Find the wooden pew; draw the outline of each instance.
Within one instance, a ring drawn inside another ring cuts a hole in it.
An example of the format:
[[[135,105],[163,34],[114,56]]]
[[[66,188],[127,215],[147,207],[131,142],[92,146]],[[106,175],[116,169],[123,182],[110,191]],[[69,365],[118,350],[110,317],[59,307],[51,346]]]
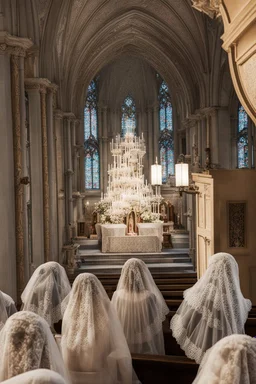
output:
[[[172,356],[152,355],[136,354],[132,354],[132,360],[134,369],[138,377],[142,384],[157,384],[155,383],[164,384],[176,383],[187,384],[191,384],[196,376],[199,366],[193,361],[183,356]]]

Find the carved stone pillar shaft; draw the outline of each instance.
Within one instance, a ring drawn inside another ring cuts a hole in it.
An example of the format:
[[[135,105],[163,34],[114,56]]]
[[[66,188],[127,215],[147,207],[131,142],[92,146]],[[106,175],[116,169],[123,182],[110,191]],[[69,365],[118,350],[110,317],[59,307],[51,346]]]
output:
[[[107,106],[103,107],[103,192],[106,193],[107,191],[107,183],[108,177],[107,173],[108,155],[108,142],[107,133],[108,129],[107,124]]]
[[[19,299],[25,285],[25,263],[24,248],[23,217],[23,185],[21,184],[22,168],[21,134],[20,109],[20,89],[19,66],[19,56],[11,56],[11,78],[12,100],[13,133],[14,173],[15,195],[15,214],[16,222],[15,226],[16,242],[16,255],[17,277],[17,295]]]
[[[45,262],[49,261],[50,245],[50,227],[49,204],[49,183],[48,160],[48,154],[47,131],[46,108],[46,88],[41,87],[40,91],[41,105],[41,116],[42,138],[42,157],[43,179],[43,198],[44,220],[44,258]]]

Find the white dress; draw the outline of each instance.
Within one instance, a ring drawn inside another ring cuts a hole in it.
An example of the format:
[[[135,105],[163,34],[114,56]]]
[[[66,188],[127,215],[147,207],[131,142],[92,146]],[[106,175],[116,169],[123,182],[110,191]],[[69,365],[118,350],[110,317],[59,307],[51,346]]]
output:
[[[232,335],[226,337],[219,341],[210,349],[206,353],[199,368],[198,373],[192,384],[256,384],[256,339],[246,335]]]
[[[65,308],[63,301],[69,293],[71,289],[69,281],[64,268],[56,262],[48,262],[41,265],[35,270],[23,292],[21,298],[23,305],[22,309],[25,310],[35,312],[44,318],[50,326],[62,319]]]
[[[70,372],[73,384],[131,384],[133,374],[131,356],[119,321],[116,313],[103,287],[98,279],[94,275],[87,273],[82,273],[75,280],[70,294],[68,299],[68,305],[63,318],[62,329],[61,348],[64,361]]]
[[[191,288],[184,291],[184,300],[171,320],[170,327],[175,338],[188,357],[200,363],[206,350],[210,348],[218,341],[224,337],[235,333],[240,334],[244,334],[244,325],[251,307],[251,302],[243,297],[240,287],[238,266],[236,261],[230,254],[224,253],[217,253],[210,258],[209,265],[205,273],[197,283]]]
[[[34,313],[26,311],[22,311],[16,313],[9,318],[6,322],[0,333],[0,381],[6,380],[15,376],[35,369],[44,368],[52,370],[58,373],[69,383],[69,377],[62,358],[56,343],[48,325],[44,319]]]
[[[142,260],[131,258],[124,264],[118,284],[117,289],[114,293],[112,298],[112,302],[116,309],[121,323],[131,352],[133,353],[156,354],[165,354],[162,324],[169,312],[169,310],[146,265]]]
[[[10,379],[4,381],[1,383],[10,384],[67,384],[67,381],[63,380],[65,379],[57,373],[53,371],[46,369],[36,369],[16,376]]]

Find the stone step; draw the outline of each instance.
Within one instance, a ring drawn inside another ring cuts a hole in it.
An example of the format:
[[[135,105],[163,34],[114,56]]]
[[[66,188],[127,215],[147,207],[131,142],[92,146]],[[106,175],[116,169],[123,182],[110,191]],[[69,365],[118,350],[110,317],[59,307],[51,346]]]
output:
[[[153,264],[149,263],[151,264],[147,264],[148,267],[152,273],[156,273],[177,272],[186,272],[184,273],[190,272],[188,271],[194,272],[194,268],[192,264],[193,263],[158,263]],[[114,274],[121,273],[122,266],[114,264],[110,265],[84,265],[82,264],[80,268],[75,271],[75,275],[78,275],[79,273],[88,272],[95,274],[107,274],[109,275]]]
[[[103,253],[98,249],[84,249],[80,247],[78,250],[78,253],[79,257],[95,256],[99,257],[110,258],[119,258],[120,256],[129,257],[138,257],[146,255],[147,256],[159,256],[163,257],[172,256],[187,256],[189,252],[189,248],[173,249],[164,249],[160,252],[152,253],[142,253],[144,252],[136,253]]]
[[[122,265],[130,258],[129,255],[126,259],[126,257],[118,258],[105,258],[87,257],[81,258],[82,260],[82,264],[85,265],[110,265],[108,264],[115,265]],[[181,257],[182,256],[176,257],[165,257],[167,258],[159,257],[155,257],[151,255],[153,257],[148,257],[146,256],[142,257],[137,255],[136,257],[142,260],[147,264],[149,263],[153,264],[158,263],[188,263],[192,260],[187,256]]]

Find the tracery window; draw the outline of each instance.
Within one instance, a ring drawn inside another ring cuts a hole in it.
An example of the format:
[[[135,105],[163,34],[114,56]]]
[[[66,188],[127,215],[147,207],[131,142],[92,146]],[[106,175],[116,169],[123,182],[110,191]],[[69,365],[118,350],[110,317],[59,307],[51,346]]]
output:
[[[159,146],[160,152],[160,157],[162,168],[162,182],[166,183],[169,175],[174,175],[174,148],[173,125],[173,111],[169,91],[167,84],[163,80],[159,89],[159,108],[160,130]]]
[[[96,189],[96,190],[100,188],[100,163],[99,154],[98,131],[97,101],[97,85],[95,80],[92,80],[88,88],[84,111],[84,144],[85,156],[84,160],[85,172],[85,189]]]
[[[237,164],[238,168],[247,168],[249,167],[248,146],[249,148],[248,141],[248,116],[246,112],[241,104],[239,104],[238,107],[238,114],[237,135]]]
[[[136,134],[136,108],[134,99],[130,96],[127,96],[124,101],[121,110],[122,110],[121,127],[121,136],[125,136],[126,133],[132,133]]]

